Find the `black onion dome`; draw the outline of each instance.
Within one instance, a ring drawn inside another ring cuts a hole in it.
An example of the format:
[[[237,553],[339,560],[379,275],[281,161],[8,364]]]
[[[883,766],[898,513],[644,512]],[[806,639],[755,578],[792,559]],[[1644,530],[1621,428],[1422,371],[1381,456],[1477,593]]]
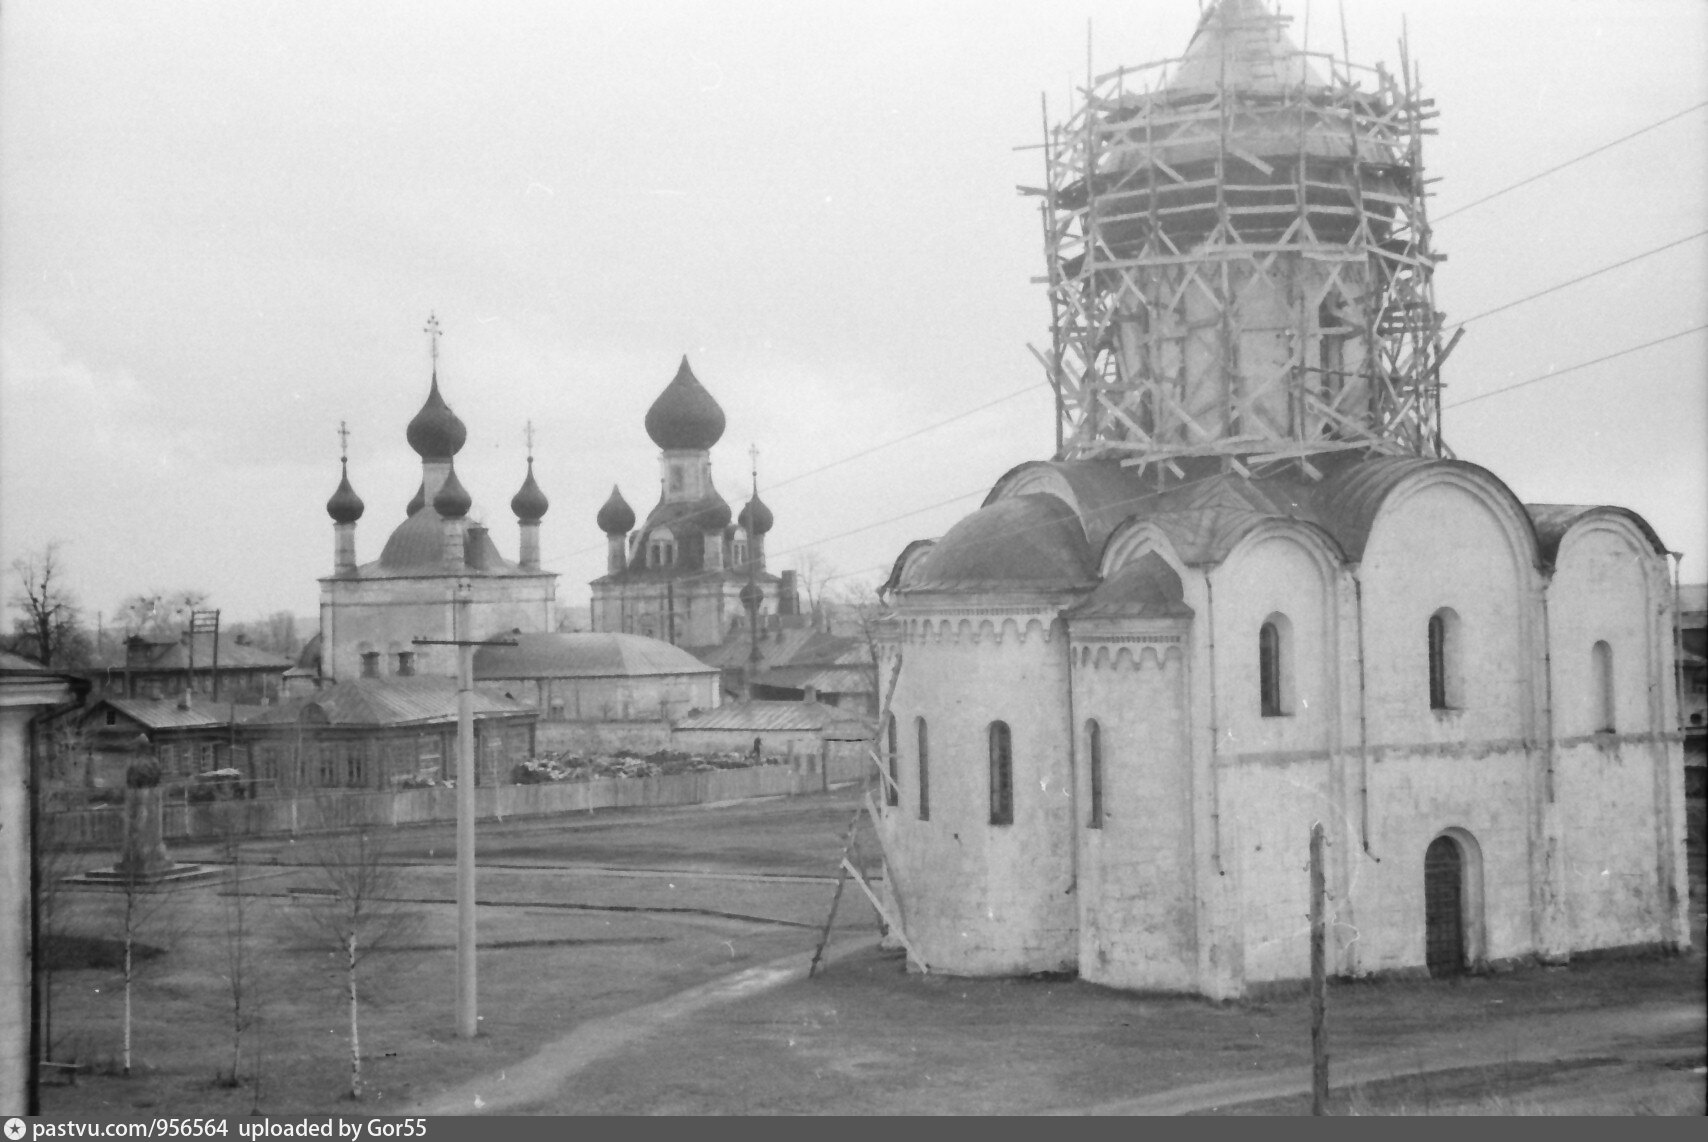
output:
[[[511,501],[511,507],[518,520],[525,523],[537,523],[548,510],[549,502],[536,483],[530,458],[528,464],[526,478],[521,488]]]
[[[624,535],[634,528],[636,517],[633,510],[621,494],[619,489],[615,484],[610,496],[597,514],[597,525],[606,535]]]
[[[646,431],[655,444],[666,450],[709,450],[721,437],[725,428],[725,418],[720,406],[694,375],[685,355],[675,377],[649,408],[645,418]]]
[[[438,514],[448,519],[459,519],[465,516],[472,506],[472,498],[460,482],[453,467],[448,473],[444,482],[435,494],[432,505]]]
[[[767,534],[772,528],[774,521],[772,513],[755,493],[739,515],[739,524],[751,535],[757,536]]]
[[[467,434],[465,425],[451,410],[440,394],[435,372],[427,399],[421,409],[409,423],[406,434],[408,443],[425,460],[449,460],[462,448]]]
[[[691,515],[684,522],[703,531],[721,531],[729,526],[732,520],[732,510],[727,502],[715,490],[708,496],[697,503]]]
[[[347,461],[341,461],[342,475],[340,483],[326,505],[327,512],[336,523],[345,524],[352,524],[358,521],[364,513],[365,506],[362,500],[354,491],[349,481],[347,471]]]
[[[411,517],[425,506],[425,486],[423,481],[418,487],[417,491],[406,507],[406,517]]]
[[[739,597],[744,607],[751,612],[756,611],[763,601],[763,591],[756,583],[749,581],[740,590]]]

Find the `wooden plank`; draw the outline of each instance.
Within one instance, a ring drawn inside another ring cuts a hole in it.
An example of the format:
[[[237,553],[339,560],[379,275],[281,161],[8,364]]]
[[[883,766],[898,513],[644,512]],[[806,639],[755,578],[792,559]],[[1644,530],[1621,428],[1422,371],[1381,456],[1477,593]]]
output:
[[[905,950],[910,959],[919,966],[922,974],[928,974],[929,968],[908,939],[902,928],[869,885],[862,874],[845,857],[843,867],[865,894],[875,910],[883,920],[889,931],[894,934]]]

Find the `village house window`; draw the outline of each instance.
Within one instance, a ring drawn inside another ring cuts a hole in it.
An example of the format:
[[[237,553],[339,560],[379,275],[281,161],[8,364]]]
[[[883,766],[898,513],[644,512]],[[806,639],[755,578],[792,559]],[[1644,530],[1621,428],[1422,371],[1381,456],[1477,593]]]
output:
[[[1089,719],[1086,724],[1087,749],[1090,789],[1090,805],[1089,828],[1102,828],[1104,818],[1104,774],[1100,724],[1096,719]]]
[[[320,744],[318,751],[318,775],[320,787],[333,787],[337,782],[337,769],[335,753],[332,744]]]
[[[930,819],[929,782],[929,739],[926,718],[916,717],[916,730],[918,765],[918,820],[925,821]]]
[[[1428,645],[1429,697],[1431,710],[1450,710],[1458,707],[1462,698],[1458,675],[1459,637],[1459,618],[1451,608],[1441,608],[1430,617],[1427,629]]]
[[[1605,640],[1596,642],[1592,648],[1591,663],[1591,677],[1596,714],[1595,731],[1611,733],[1615,731],[1615,698],[1614,694],[1612,648]]]
[[[995,825],[1008,825],[1013,823],[1013,780],[1011,730],[1005,722],[995,721],[989,727],[990,801],[990,824]]]
[[[1290,621],[1284,615],[1277,613],[1269,616],[1259,629],[1259,657],[1260,709],[1262,717],[1278,717],[1290,715],[1293,711],[1292,690],[1292,633]]]
[[[887,780],[885,784],[885,805],[893,807],[899,805],[899,791],[897,753],[897,730],[895,717],[892,713],[886,720],[886,760]]]
[[[116,711],[109,707],[105,712],[104,724],[107,726],[112,726],[116,725],[117,719]]]

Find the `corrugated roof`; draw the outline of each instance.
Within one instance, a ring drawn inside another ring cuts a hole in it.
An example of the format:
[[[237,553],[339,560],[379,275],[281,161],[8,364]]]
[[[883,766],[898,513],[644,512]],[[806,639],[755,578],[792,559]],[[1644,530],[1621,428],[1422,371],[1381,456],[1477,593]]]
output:
[[[142,699],[110,697],[100,700],[90,707],[91,713],[107,705],[151,730],[208,728],[228,725],[233,719],[233,708],[230,704],[192,701],[190,708],[182,708],[179,699]],[[238,705],[234,719],[240,723],[262,711],[265,707]],[[85,722],[90,715],[84,715]]]
[[[292,723],[301,720],[330,725],[383,726],[435,723],[456,720],[458,712],[458,690],[455,678],[418,677],[360,678],[336,684],[302,699],[263,710],[248,720],[248,724]],[[533,709],[490,688],[477,686],[473,692],[473,711],[476,717],[534,713]]]
[[[759,733],[774,732],[820,732],[836,723],[858,722],[863,720],[845,711],[819,703],[759,701],[725,704],[710,710],[692,711],[674,723],[674,730],[715,730]]]
[[[476,679],[572,678],[581,677],[635,677],[716,673],[718,667],[707,665],[686,651],[663,641],[633,634],[576,632],[572,633],[515,633],[504,637],[515,642],[516,646],[481,646],[475,651],[474,668]]]

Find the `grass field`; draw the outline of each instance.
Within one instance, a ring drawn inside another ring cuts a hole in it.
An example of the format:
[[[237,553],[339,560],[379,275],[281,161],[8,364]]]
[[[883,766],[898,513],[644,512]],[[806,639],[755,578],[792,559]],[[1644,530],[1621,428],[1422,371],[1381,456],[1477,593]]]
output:
[[[44,1089],[49,1117],[394,1112],[479,1077],[490,1082],[583,1029],[757,964],[811,951],[827,910],[842,835],[856,802],[849,793],[710,808],[634,811],[480,826],[480,1037],[454,1035],[454,849],[449,828],[397,831],[388,859],[400,877],[394,896],[417,927],[405,941],[376,957],[363,980],[362,1037],[366,1094],[360,1107],[348,1100],[348,1022],[336,952],[305,934],[303,889],[315,885],[316,839],[251,844],[242,886],[262,949],[252,981],[260,1015],[234,1089],[215,1078],[231,1064],[232,1013],[225,954],[230,885],[215,879],[164,896],[157,944],[134,984],[134,1073],[116,1074],[123,996],[110,959],[58,972],[53,1016],[57,1055],[86,1067],[75,1085]],[[872,948],[841,958],[826,973],[685,1014],[647,1037],[602,1051],[522,1108],[545,1113],[1031,1113],[1055,1109],[1107,1108],[1209,1079],[1282,1079],[1308,1070],[1308,1015],[1303,995],[1234,1004],[1118,993],[1072,980],[968,980],[908,974],[899,956]],[[1442,983],[1394,980],[1337,985],[1329,998],[1335,1058],[1392,1057],[1396,1069],[1338,1089],[1334,1109],[1344,1113],[1544,1112],[1566,1108],[1613,1113],[1700,1113],[1703,959],[1696,955],[1607,961]],[[1540,1035],[1567,1041],[1592,1033],[1611,1037],[1607,1052],[1555,1064],[1518,1063],[1402,1078],[1406,1050],[1451,1055],[1460,1040],[1517,1056]],[[65,892],[67,932],[110,941],[120,896],[91,891]],[[839,932],[876,936],[871,909],[853,892],[844,895]],[[1621,1022],[1661,1012],[1684,1015],[1679,1033],[1617,1035]],[[1298,1113],[1309,1105],[1288,1095],[1230,1103],[1224,1110]],[[173,853],[180,860],[214,857],[211,851]]]

